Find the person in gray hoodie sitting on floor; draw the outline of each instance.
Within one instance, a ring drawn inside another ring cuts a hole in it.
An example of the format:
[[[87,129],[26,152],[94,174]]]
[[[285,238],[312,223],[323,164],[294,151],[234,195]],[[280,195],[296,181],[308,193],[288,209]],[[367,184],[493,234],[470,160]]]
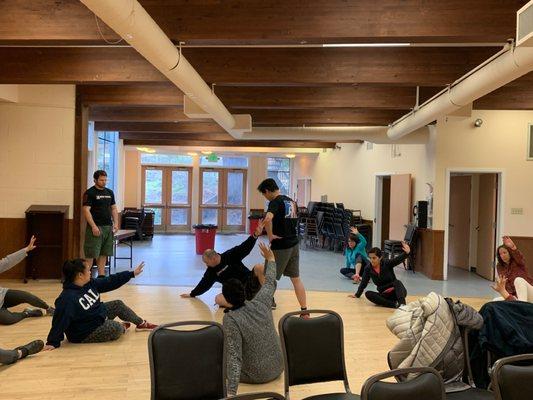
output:
[[[266,245],[260,242],[259,246],[262,254],[265,259],[265,282],[259,291],[251,301],[245,300],[245,290],[243,284],[237,279],[230,279],[223,284],[222,293],[231,306],[224,311],[223,324],[226,340],[228,395],[234,396],[237,392],[239,382],[257,384],[269,382],[277,378],[283,371],[283,358],[280,341],[275,328],[271,308],[274,293],[276,289],[276,266],[273,251]]]

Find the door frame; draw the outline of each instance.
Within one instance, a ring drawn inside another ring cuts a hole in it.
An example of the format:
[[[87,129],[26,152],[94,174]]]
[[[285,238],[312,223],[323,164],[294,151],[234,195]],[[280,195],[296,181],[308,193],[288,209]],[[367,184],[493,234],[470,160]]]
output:
[[[445,187],[444,210],[444,249],[442,270],[443,272],[443,280],[448,280],[448,255],[449,231],[448,226],[449,222],[450,200],[450,182],[452,173],[468,173],[475,174],[490,173],[497,174],[498,178],[497,192],[496,223],[496,243],[503,234],[504,213],[505,207],[503,194],[505,186],[505,169],[499,168],[473,168],[465,167],[463,168],[457,167],[446,168],[445,175]]]
[[[375,197],[374,201],[375,205],[374,216],[374,224],[372,246],[375,247],[381,247],[382,229],[382,222],[383,200],[383,181],[384,177],[390,177],[397,174],[389,172],[382,172],[378,173],[375,173]]]
[[[218,211],[217,221],[218,231],[222,233],[245,233],[247,226],[247,218],[246,218],[248,207],[248,168],[209,166],[200,166],[199,171],[198,202],[198,223],[202,225],[202,209],[209,208],[216,208]],[[234,171],[243,172],[243,193],[244,205],[239,207],[226,204],[227,190],[227,182],[226,180],[228,173]],[[203,187],[203,171],[218,171],[220,173],[218,191],[219,203],[216,205],[202,205]],[[226,209],[236,209],[238,208],[242,208],[242,225],[237,227],[228,229],[226,218]]]

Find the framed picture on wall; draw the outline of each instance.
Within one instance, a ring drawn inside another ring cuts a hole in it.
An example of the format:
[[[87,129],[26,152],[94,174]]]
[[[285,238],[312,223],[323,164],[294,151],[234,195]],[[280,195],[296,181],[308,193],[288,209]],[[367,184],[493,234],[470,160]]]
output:
[[[532,161],[533,161],[533,124],[528,124],[527,129],[527,160]]]

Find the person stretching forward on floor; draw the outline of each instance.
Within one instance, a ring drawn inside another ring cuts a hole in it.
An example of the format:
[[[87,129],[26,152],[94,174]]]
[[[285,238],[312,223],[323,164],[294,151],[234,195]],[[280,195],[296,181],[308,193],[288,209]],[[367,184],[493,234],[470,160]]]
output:
[[[47,303],[38,297],[26,291],[16,290],[0,287],[0,325],[11,325],[29,317],[40,317],[44,315],[53,315],[55,309],[47,304]],[[35,236],[32,236],[28,245],[24,248],[0,260],[0,273],[9,270],[20,262],[26,257],[28,253],[36,248],[35,244],[36,240]],[[11,312],[8,308],[17,306],[26,303],[39,308],[37,309],[27,308],[22,312]],[[44,313],[41,309],[45,310]]]
[[[244,285],[237,279],[230,279],[223,284],[222,292],[229,303],[230,308],[226,308],[223,320],[223,325],[226,341],[227,376],[228,384],[228,395],[232,396],[237,393],[239,382],[256,384],[269,382],[277,378],[283,372],[283,358],[279,338],[275,330],[271,308],[274,293],[276,289],[276,264],[273,251],[266,245],[259,242],[261,253],[265,259],[265,282],[252,301],[246,301]]]
[[[76,259],[65,262],[63,266],[64,283],[62,292],[55,302],[56,310],[52,321],[52,325],[44,350],[52,350],[59,347],[65,334],[71,343],[98,343],[116,340],[122,336],[132,323],[136,325],[136,330],[151,330],[157,327],[138,316],[120,300],[115,300],[103,303],[100,300],[100,293],[110,292],[126,284],[130,279],[143,273],[144,261],[133,271],[125,271],[102,278],[91,279],[91,266],[82,259]],[[116,316],[124,322],[113,321]]]
[[[362,294],[371,279],[377,287],[378,292],[368,291],[364,294],[368,300],[377,305],[392,308],[396,308],[405,303],[405,299],[407,292],[402,282],[397,279],[394,272],[394,267],[400,264],[407,259],[410,252],[410,247],[406,242],[402,242],[402,248],[404,253],[390,260],[383,260],[382,251],[378,248],[372,248],[368,253],[370,264],[365,267],[361,283],[355,295],[349,295],[349,297],[359,298]]]

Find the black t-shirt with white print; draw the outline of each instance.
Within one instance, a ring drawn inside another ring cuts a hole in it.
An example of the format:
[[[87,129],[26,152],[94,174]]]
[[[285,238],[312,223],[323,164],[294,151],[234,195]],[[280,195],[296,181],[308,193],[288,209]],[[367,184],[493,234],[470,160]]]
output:
[[[298,243],[297,228],[297,205],[290,197],[283,195],[279,195],[269,203],[267,212],[273,213],[272,230],[274,235],[281,237],[281,239],[274,239],[271,243],[271,248],[274,250],[287,249],[299,244]]]
[[[94,223],[98,226],[109,226],[113,224],[111,210],[111,206],[115,204],[115,199],[113,191],[107,188],[98,189],[94,186],[84,192],[83,202],[83,206],[89,206]]]

